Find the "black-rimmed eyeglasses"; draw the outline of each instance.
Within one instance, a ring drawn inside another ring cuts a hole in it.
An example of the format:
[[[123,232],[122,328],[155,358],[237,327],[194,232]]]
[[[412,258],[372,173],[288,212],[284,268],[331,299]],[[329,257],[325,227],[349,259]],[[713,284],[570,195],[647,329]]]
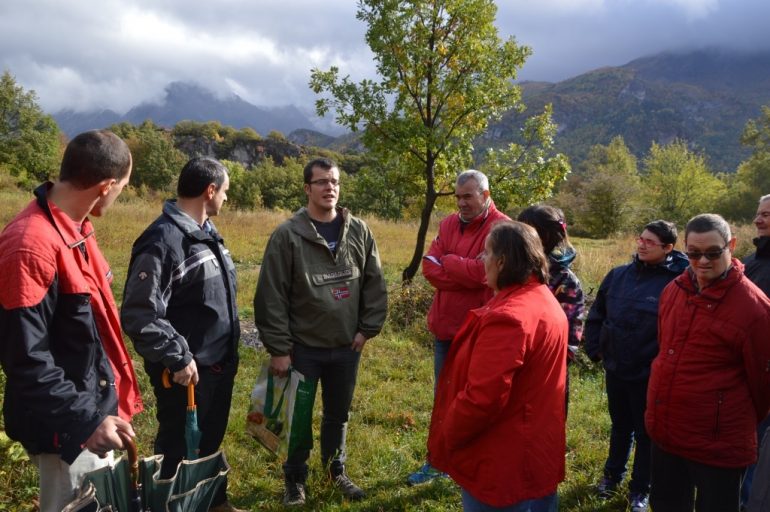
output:
[[[339,180],[335,179],[316,179],[318,180],[313,180],[309,181],[309,184],[314,185],[326,186],[330,184],[335,187],[339,185]]]

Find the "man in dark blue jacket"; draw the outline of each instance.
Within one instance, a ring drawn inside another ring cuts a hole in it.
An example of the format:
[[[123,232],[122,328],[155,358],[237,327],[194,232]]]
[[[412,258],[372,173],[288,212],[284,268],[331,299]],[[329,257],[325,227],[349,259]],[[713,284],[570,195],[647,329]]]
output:
[[[745,265],[744,274],[770,298],[770,194],[760,197],[756,215],[754,219],[754,224],[757,230],[757,237],[752,240],[757,250],[742,260]],[[742,486],[741,495],[741,500],[744,505],[748,502],[751,490],[755,485],[755,464],[747,469]],[[765,496],[766,503],[770,506],[770,475],[766,475],[765,479],[757,479],[754,502],[758,502],[760,494]],[[765,452],[770,452],[770,442],[764,432],[770,432],[770,415],[758,427],[758,440],[762,442],[761,449]],[[766,453],[763,455],[765,462],[765,472],[770,464],[770,454]]]
[[[162,213],[134,243],[125,289],[121,315],[124,330],[132,340],[138,353],[142,356],[156,396],[159,427],[154,450],[164,455],[160,478],[171,478],[186,452],[184,432],[187,401],[186,387],[192,382],[195,386],[198,422],[202,435],[199,446],[199,456],[205,456],[217,452],[225,434],[238,361],[239,324],[236,303],[236,280],[234,262],[209,217],[218,214],[227,196],[229,178],[225,167],[218,161],[208,158],[193,158],[183,168],[178,181],[178,199],[165,202]],[[224,512],[237,510],[226,500],[226,484],[212,500],[213,510]],[[165,388],[161,376],[167,371],[176,385]]]
[[[608,407],[612,425],[608,457],[604,467],[604,476],[597,488],[601,497],[609,497],[624,478],[632,443],[636,441],[635,457],[629,489],[629,498],[632,512],[647,512],[650,484],[650,441],[644,426],[647,389],[651,363],[658,351],[657,327],[658,299],[664,287],[690,264],[684,254],[673,249],[678,238],[676,228],[671,222],[657,220],[646,225],[637,240],[637,252],[632,262],[612,269],[603,280],[585,323],[585,350],[593,361],[602,360],[605,368]]]

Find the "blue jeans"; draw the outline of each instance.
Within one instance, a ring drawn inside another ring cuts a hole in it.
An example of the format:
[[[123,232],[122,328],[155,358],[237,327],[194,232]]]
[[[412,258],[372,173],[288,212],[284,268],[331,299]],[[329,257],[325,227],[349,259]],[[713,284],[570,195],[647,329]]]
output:
[[[629,489],[631,493],[648,493],[650,485],[651,463],[651,443],[645,428],[644,421],[648,380],[634,381],[625,381],[606,371],[606,386],[609,413],[611,420],[611,431],[608,457],[604,469],[604,476],[617,484],[623,480],[632,445],[636,442],[634,461]]]
[[[294,344],[292,356],[292,366],[307,379],[319,379],[322,390],[322,405],[323,412],[320,441],[321,447],[321,459],[324,466],[330,465],[330,469],[337,471],[343,468],[346,458],[346,430],[357,377],[357,373],[361,353],[353,350],[348,346],[332,348],[317,348]],[[283,465],[284,473],[288,475],[303,477],[307,475],[307,461],[311,452],[309,448],[295,450]]]
[[[550,495],[542,498],[527,500],[503,507],[496,507],[485,504],[475,498],[463,488],[462,491],[463,512],[556,512],[558,508],[558,497],[556,493]]]
[[[743,480],[741,490],[741,505],[745,506],[748,503],[751,492],[751,488],[753,483],[756,464],[753,464],[746,469]],[[758,441],[758,448],[761,449],[761,446],[765,432],[770,428],[770,414],[759,424],[757,431]],[[769,442],[766,439],[765,442]]]
[[[438,382],[439,376],[451,346],[451,340],[444,340],[434,339],[434,394]]]
[[[752,487],[751,494],[747,503],[747,512],[758,512],[770,510],[770,426],[764,434],[759,459],[755,467],[756,476],[755,483]]]

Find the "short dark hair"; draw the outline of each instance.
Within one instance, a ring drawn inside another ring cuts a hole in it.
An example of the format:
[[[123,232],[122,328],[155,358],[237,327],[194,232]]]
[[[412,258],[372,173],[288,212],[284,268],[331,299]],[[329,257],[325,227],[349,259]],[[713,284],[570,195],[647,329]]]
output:
[[[710,231],[717,231],[723,239],[726,245],[732,238],[730,227],[726,220],[718,214],[707,213],[698,215],[690,219],[687,224],[685,230],[685,242],[690,233],[706,233]]]
[[[182,198],[194,198],[200,196],[210,184],[214,184],[218,191],[223,185],[227,171],[226,167],[217,160],[209,157],[194,157],[186,163],[181,172],[178,180],[177,191],[177,195]]]
[[[338,166],[334,161],[328,158],[323,157],[319,157],[312,160],[308,162],[304,168],[303,174],[304,182],[305,184],[309,184],[312,179],[314,167],[319,167],[324,170],[329,170],[333,168]]]
[[[546,255],[550,254],[556,248],[562,246],[569,246],[569,242],[567,234],[565,217],[561,209],[548,205],[542,204],[528,207],[519,214],[517,220],[535,228],[542,242]]]
[[[502,289],[510,285],[526,283],[533,274],[540,283],[546,283],[549,277],[548,262],[539,237],[536,231],[533,227],[518,221],[506,221],[497,223],[490,231],[488,238],[493,255],[503,259],[503,267],[498,274],[497,288]]]
[[[108,130],[93,130],[79,134],[68,143],[63,156],[60,168],[59,181],[67,182],[79,189],[87,189],[106,179],[122,180],[129,172],[131,165],[131,153],[126,143],[116,135]]]
[[[642,230],[648,230],[657,236],[663,244],[670,244],[675,245],[677,241],[678,235],[677,229],[674,223],[660,219],[647,223]]]

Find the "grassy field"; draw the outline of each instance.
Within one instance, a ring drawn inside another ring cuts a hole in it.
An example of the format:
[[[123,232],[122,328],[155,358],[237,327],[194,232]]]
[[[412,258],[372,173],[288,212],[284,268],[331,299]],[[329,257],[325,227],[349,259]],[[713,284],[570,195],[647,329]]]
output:
[[[348,434],[348,469],[354,480],[367,490],[370,497],[359,503],[348,503],[326,483],[315,451],[311,460],[310,497],[306,510],[339,510],[384,511],[397,510],[442,511],[461,510],[459,488],[448,480],[414,488],[406,486],[404,477],[422,463],[432,402],[432,348],[423,320],[427,285],[418,278],[416,290],[402,290],[398,279],[411,256],[417,225],[367,219],[376,237],[388,279],[393,308],[383,333],[365,346]],[[609,424],[603,387],[603,372],[583,358],[570,368],[572,388],[568,429],[567,478],[560,487],[560,511],[624,511],[627,507],[624,491],[606,502],[592,497],[592,487],[599,478],[606,453]],[[244,432],[249,393],[266,354],[244,345],[224,449],[232,466],[229,496],[236,505],[251,510],[284,510],[280,503],[282,488],[280,464]],[[234,257],[239,273],[238,304],[247,329],[252,315],[252,300],[264,247],[273,228],[290,214],[283,212],[235,212],[226,210],[215,221]],[[96,219],[97,236],[116,277],[113,290],[120,303],[132,242],[160,212],[160,202],[131,198],[118,202],[104,219]],[[23,452],[0,433],[0,510],[35,510],[31,504],[37,495],[36,475]],[[607,270],[628,260],[634,249],[633,236],[609,240],[572,240],[580,253],[575,268],[587,292],[595,291]],[[149,455],[154,434],[154,398],[139,361],[135,364],[144,392],[146,411],[134,420],[141,453]],[[4,224],[29,201],[29,195],[7,188],[0,190],[0,224]],[[752,232],[750,227],[739,229],[740,255],[749,251]],[[320,421],[320,410],[316,410],[316,422]]]

